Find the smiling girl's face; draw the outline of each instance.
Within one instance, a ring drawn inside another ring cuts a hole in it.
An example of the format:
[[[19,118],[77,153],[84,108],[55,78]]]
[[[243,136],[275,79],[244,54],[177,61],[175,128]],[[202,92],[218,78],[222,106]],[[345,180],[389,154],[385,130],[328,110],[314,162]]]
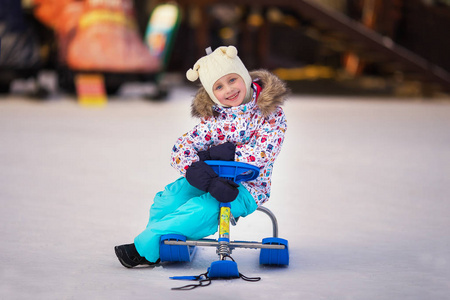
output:
[[[213,88],[213,92],[215,96],[223,106],[231,107],[232,106],[238,106],[243,103],[247,91],[244,80],[239,75],[234,73],[230,73],[221,77],[214,83]]]

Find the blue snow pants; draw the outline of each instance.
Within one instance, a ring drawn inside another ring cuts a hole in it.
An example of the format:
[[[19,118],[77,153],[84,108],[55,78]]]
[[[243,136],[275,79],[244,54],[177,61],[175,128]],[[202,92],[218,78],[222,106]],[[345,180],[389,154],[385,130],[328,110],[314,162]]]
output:
[[[216,233],[218,228],[219,208],[220,203],[208,193],[206,193],[190,185],[184,177],[180,177],[179,179],[165,187],[164,191],[158,192],[150,209],[150,215],[148,224],[145,230],[136,237],[134,241],[137,250],[139,254],[151,262],[156,262],[159,257],[159,252],[160,236],[167,234],[178,234],[186,236],[188,239],[197,240]],[[242,185],[238,185],[239,193],[237,197],[231,204],[231,212],[234,217],[244,217],[250,214],[256,210],[257,204],[249,192]]]

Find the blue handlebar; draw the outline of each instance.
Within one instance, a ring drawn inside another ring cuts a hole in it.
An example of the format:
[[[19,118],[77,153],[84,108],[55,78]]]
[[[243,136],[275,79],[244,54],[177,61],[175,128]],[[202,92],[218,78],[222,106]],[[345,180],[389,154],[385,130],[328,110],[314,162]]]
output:
[[[245,163],[232,161],[206,160],[208,161],[205,161],[219,176],[233,181],[237,183],[244,181],[250,181],[256,179],[258,176],[260,171],[258,167]]]

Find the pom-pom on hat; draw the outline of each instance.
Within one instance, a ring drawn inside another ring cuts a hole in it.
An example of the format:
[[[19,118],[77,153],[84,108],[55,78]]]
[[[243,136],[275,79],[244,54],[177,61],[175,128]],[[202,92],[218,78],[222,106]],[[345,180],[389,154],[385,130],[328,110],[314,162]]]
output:
[[[251,84],[252,80],[248,71],[240,59],[237,55],[238,51],[234,46],[223,46],[218,48],[213,53],[208,53],[208,50],[211,51],[209,47],[207,50],[207,55],[201,58],[194,64],[193,68],[189,69],[186,74],[187,79],[193,82],[200,78],[201,83],[212,100],[219,106],[223,106],[215,96],[213,90],[213,86],[216,81],[223,76],[232,73],[238,74],[243,80],[247,88],[245,100],[249,98],[251,94]]]

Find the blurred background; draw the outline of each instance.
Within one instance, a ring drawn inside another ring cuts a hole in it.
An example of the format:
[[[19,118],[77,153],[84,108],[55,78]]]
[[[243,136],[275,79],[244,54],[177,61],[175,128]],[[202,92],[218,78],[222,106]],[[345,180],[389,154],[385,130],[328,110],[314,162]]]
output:
[[[144,95],[150,99],[164,99],[170,91],[170,86],[184,81],[184,73],[204,52],[208,46],[235,45],[248,69],[267,68],[287,81],[294,93],[317,94],[361,95],[365,94],[430,97],[447,96],[450,90],[450,41],[447,37],[450,26],[450,0],[295,0],[235,0],[220,1],[206,0],[192,1],[182,0],[169,2],[150,0],[0,0],[0,27],[1,45],[0,68],[0,92],[4,95],[24,91],[40,100],[63,93],[75,94],[77,75],[94,73],[103,75],[106,92],[110,95],[119,95],[125,83],[136,82],[157,87]]]

